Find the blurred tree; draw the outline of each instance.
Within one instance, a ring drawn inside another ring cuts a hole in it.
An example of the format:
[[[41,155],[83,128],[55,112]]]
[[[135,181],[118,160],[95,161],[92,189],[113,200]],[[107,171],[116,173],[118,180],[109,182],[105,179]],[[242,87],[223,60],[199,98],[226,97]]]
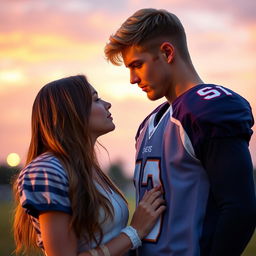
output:
[[[125,191],[127,186],[131,184],[132,180],[133,179],[128,178],[125,174],[122,162],[120,161],[111,164],[107,171],[109,176],[112,180],[118,187],[120,190]]]
[[[6,165],[2,164],[0,166],[0,185],[6,185],[11,184],[12,180],[19,171],[22,168],[18,167],[10,167]]]

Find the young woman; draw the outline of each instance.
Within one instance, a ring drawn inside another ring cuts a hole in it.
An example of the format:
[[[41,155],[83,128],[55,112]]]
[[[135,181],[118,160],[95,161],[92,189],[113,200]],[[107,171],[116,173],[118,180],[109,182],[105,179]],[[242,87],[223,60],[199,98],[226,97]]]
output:
[[[14,222],[14,237],[17,245],[16,253],[24,251],[27,255],[37,249],[42,250],[46,256],[104,256],[116,256],[123,255],[131,249],[140,246],[142,238],[147,235],[165,209],[161,188],[155,188],[145,193],[132,218],[130,226],[126,227],[128,218],[127,204],[122,194],[100,168],[95,155],[94,146],[98,137],[115,129],[110,111],[111,104],[99,98],[97,92],[88,82],[84,76],[80,75],[61,79],[45,85],[39,92],[33,105],[32,114],[32,134],[25,168],[20,173],[14,185],[17,204]]]

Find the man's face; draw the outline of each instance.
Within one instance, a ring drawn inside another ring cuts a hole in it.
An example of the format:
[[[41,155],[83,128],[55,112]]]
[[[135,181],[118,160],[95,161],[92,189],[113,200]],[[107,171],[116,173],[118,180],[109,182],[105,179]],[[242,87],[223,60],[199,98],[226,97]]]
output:
[[[143,48],[139,46],[132,46],[124,50],[122,54],[125,66],[130,69],[130,84],[137,84],[143,91],[147,93],[147,97],[151,100],[156,100],[168,95],[170,90],[171,82],[171,76],[170,67],[168,63],[160,50],[153,52],[143,51]]]

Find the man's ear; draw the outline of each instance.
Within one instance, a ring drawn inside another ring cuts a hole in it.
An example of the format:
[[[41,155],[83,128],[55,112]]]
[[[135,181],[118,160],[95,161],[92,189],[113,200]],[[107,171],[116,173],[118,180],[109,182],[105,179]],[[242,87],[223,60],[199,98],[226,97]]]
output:
[[[167,62],[170,63],[173,61],[174,57],[175,49],[174,51],[174,46],[169,42],[163,42],[160,47],[160,50],[165,58],[166,58]]]

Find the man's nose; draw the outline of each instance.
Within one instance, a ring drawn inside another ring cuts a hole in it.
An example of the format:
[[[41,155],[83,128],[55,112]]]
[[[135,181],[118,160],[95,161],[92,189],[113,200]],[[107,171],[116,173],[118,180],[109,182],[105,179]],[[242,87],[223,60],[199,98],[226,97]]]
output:
[[[132,84],[136,84],[137,82],[137,85],[140,81],[140,79],[138,75],[135,74],[137,73],[131,72],[130,73],[130,83]]]

